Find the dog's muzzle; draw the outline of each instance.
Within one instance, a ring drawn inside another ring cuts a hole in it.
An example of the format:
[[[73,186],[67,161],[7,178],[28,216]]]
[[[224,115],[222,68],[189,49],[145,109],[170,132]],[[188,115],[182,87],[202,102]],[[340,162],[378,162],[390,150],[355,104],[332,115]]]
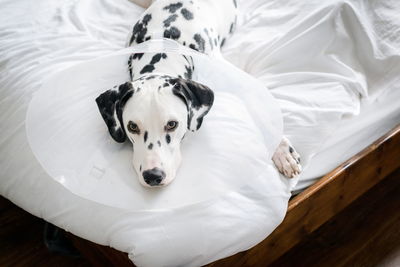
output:
[[[161,184],[165,177],[166,176],[164,171],[158,168],[152,168],[154,169],[147,170],[143,172],[143,176],[145,183],[151,186],[157,186]]]

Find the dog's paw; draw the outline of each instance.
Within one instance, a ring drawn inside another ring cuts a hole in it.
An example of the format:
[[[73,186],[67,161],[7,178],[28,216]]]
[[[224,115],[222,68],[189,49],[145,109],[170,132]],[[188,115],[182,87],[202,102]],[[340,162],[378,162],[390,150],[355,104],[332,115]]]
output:
[[[290,142],[286,137],[284,137],[273,155],[272,159],[279,172],[289,178],[293,178],[299,175],[302,169],[300,162],[300,156],[293,147]]]

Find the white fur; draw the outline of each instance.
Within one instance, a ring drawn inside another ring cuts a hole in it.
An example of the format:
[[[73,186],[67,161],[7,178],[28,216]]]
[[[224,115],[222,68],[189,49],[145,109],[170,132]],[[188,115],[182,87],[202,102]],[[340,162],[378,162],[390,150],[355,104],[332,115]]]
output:
[[[140,80],[136,81],[132,84],[134,88],[141,88],[139,92],[135,92],[133,96],[127,101],[123,114],[123,118],[126,134],[133,144],[133,165],[139,177],[141,184],[145,186],[149,186],[144,180],[142,173],[147,170],[158,168],[162,169],[166,174],[165,178],[159,186],[168,185],[174,178],[181,161],[180,143],[187,130],[187,110],[186,106],[181,99],[172,94],[171,90],[172,86],[158,90],[158,87],[163,85],[163,79],[151,79],[142,84]],[[140,135],[129,132],[127,126],[129,121],[132,121],[138,125],[140,130]],[[165,125],[171,120],[178,121],[178,126],[173,132],[165,132]],[[167,145],[166,138],[166,134],[170,134],[171,142]],[[146,130],[148,134],[147,141],[144,141],[144,134]],[[152,149],[147,149],[151,142],[153,145]],[[161,146],[157,143],[160,142]]]
[[[288,178],[293,178],[299,175],[302,169],[300,162],[300,156],[293,147],[290,142],[286,137],[284,137],[273,155],[272,159],[276,166],[278,170]],[[294,150],[290,153],[290,146]]]
[[[181,140],[188,129],[187,121],[188,111],[183,101],[172,93],[171,88],[158,89],[164,82],[160,79],[154,79],[141,81],[135,80],[143,76],[156,73],[169,75],[173,77],[183,77],[186,70],[185,66],[193,66],[192,58],[180,55],[168,54],[166,58],[154,63],[155,69],[152,73],[142,73],[143,68],[150,62],[156,53],[147,53],[138,58],[133,59],[130,64],[134,89],[141,87],[140,91],[132,96],[126,103],[124,108],[123,117],[125,131],[128,137],[132,141],[134,149],[133,165],[143,186],[150,186],[144,181],[143,172],[155,168],[161,169],[167,174],[160,186],[169,184],[174,178],[181,161],[180,146]],[[136,0],[135,3],[148,8],[138,20],[142,23],[145,16],[151,15],[151,19],[146,24],[146,38],[161,39],[165,30],[164,21],[172,14],[164,8],[170,4],[183,3],[183,7],[176,13],[177,17],[173,22],[173,26],[180,29],[180,38],[175,40],[181,44],[188,46],[195,43],[194,35],[199,32],[205,37],[205,27],[209,29],[208,34],[213,41],[211,46],[209,40],[205,38],[205,46],[204,53],[209,54],[219,51],[222,40],[229,36],[232,22],[235,22],[236,12],[233,0],[220,0],[216,1],[206,0],[166,0],[150,1]],[[164,127],[168,121],[173,119],[179,122],[178,128],[170,134],[171,140],[170,144],[166,144]],[[140,135],[130,133],[127,128],[129,120],[135,122],[141,130]],[[184,8],[193,14],[193,19],[187,20],[180,11]],[[137,44],[137,38],[130,45],[131,33],[128,37],[127,46]],[[193,119],[189,128],[194,131],[197,122]],[[200,114],[206,111],[206,107],[193,111]],[[145,144],[143,136],[146,130],[149,138]],[[148,149],[149,142],[153,144],[153,149]],[[158,145],[158,140],[162,145]]]

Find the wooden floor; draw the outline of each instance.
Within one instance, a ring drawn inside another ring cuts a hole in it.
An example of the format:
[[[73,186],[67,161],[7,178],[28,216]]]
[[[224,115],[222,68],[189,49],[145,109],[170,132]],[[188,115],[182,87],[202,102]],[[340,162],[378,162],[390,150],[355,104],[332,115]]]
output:
[[[382,183],[374,187],[363,196],[318,229],[304,241],[295,247],[278,260],[271,266],[361,266],[365,267],[370,266],[387,266],[400,267],[400,170],[394,173]]]
[[[74,266],[79,267],[91,266],[83,259],[75,258],[48,252],[43,240],[44,221],[33,216],[14,205],[4,198],[0,197],[0,267],[29,267],[33,266],[64,267]]]
[[[278,260],[271,266],[380,266],[391,267],[400,266],[400,170],[385,181],[371,189],[368,193],[340,213],[313,233],[310,237]],[[43,242],[43,221],[32,216],[15,206],[10,202],[4,199],[0,199],[0,266],[82,266],[91,266],[83,259],[72,258],[48,252]]]

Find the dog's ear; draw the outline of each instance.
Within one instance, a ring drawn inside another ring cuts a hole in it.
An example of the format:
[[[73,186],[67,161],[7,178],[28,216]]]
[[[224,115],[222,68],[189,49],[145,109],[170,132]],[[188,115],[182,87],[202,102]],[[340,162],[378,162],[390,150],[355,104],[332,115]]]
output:
[[[108,128],[110,134],[115,141],[122,143],[126,140],[126,134],[122,118],[122,114],[124,106],[128,99],[132,96],[134,92],[133,87],[131,82],[126,82],[126,83],[119,85],[118,88],[109,89],[100,95],[96,98],[96,102],[102,117],[104,120]]]
[[[188,123],[187,128],[193,132],[199,129],[202,123],[204,116],[208,113],[212,106],[214,99],[214,94],[212,90],[206,86],[202,84],[190,80],[179,78],[175,78],[170,80],[174,85],[173,90],[172,88],[173,93],[184,101],[187,107],[188,113]]]

